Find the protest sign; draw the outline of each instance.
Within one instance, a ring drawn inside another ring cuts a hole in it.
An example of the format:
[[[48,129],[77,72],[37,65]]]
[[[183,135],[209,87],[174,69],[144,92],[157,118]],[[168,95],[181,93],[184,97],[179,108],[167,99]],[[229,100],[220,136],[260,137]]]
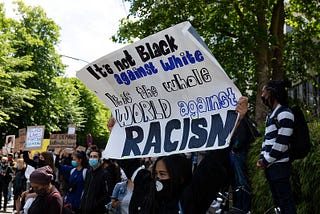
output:
[[[35,152],[40,152],[38,153],[44,152],[48,150],[48,147],[50,143],[50,139],[43,139],[42,142],[42,146],[40,148],[36,149],[32,149],[31,154],[32,152],[32,156]]]
[[[49,147],[50,149],[59,148],[72,148],[76,147],[76,139],[77,135],[75,134],[50,134],[50,143]]]
[[[86,152],[86,147],[79,145],[76,149],[76,151],[81,151]]]
[[[7,135],[6,137],[5,144],[2,149],[2,154],[5,155],[6,155],[12,152],[14,147],[15,147],[15,135]]]
[[[27,132],[25,146],[26,149],[34,150],[37,149],[41,149],[42,147],[42,142],[44,135],[45,126],[28,126],[27,128]]]
[[[76,134],[76,126],[72,124],[68,125],[68,132],[66,133],[71,134]]]
[[[13,149],[13,152],[20,152],[18,151],[23,150],[25,149],[25,145],[26,133],[27,132],[26,128],[22,128],[20,129],[19,130],[19,136],[20,137],[16,138],[15,143],[15,145]]]
[[[27,132],[26,128],[23,128],[19,129],[19,137],[25,137],[26,135],[26,130]]]
[[[171,154],[226,148],[229,144],[230,140],[238,115],[234,110],[241,94],[196,32],[189,22],[184,22],[145,38],[99,59],[89,64],[77,73],[77,77],[87,85],[111,110],[117,122],[113,129],[105,150],[102,155],[106,158],[117,158],[152,157]]]

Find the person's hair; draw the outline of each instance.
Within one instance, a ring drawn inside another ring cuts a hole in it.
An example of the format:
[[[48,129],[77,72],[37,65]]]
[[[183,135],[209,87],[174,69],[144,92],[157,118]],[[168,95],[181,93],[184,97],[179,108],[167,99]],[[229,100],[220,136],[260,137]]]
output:
[[[287,79],[283,80],[271,80],[265,85],[265,89],[270,92],[270,98],[272,103],[276,100],[283,106],[288,106],[288,93],[286,88],[288,88],[292,86],[291,81]]]
[[[85,152],[83,151],[77,151],[72,154],[76,157],[76,158],[81,159],[81,166],[84,168],[89,168],[88,158],[87,157]]]
[[[183,189],[188,185],[191,180],[192,176],[192,166],[191,161],[186,158],[185,155],[181,154],[175,154],[167,156],[161,157],[157,159],[153,166],[153,167],[152,173],[155,180],[155,171],[157,163],[161,160],[162,160],[166,167],[171,183],[170,185],[172,190],[172,193],[179,194],[180,194]]]
[[[125,174],[128,179],[131,179],[132,176],[135,171],[141,166],[140,163],[140,159],[138,158],[135,158],[131,159],[122,159],[117,161],[118,165],[121,167]]]
[[[101,151],[97,150],[94,150],[90,151],[89,157],[91,153],[94,152],[98,153],[99,159],[103,156],[102,155]]]
[[[54,164],[54,159],[52,153],[45,151],[43,152],[41,152],[40,155],[42,155],[44,158],[44,162],[54,170],[55,169]]]
[[[106,168],[108,172],[111,172],[109,173],[113,176],[111,176],[114,180],[117,183],[121,181],[121,172],[120,167],[117,163],[116,160],[110,159],[105,159],[104,157],[103,162],[103,164],[107,164],[109,166]]]
[[[99,150],[97,146],[98,145],[91,145],[90,148],[91,152],[92,151],[98,152]]]

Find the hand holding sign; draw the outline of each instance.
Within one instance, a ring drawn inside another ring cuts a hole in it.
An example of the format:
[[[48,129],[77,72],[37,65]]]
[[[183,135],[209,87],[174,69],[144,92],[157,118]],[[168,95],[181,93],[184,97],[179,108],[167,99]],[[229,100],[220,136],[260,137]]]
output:
[[[244,117],[248,110],[248,97],[245,97],[243,96],[239,98],[238,103],[236,109],[236,110],[239,114],[239,118],[242,119]]]

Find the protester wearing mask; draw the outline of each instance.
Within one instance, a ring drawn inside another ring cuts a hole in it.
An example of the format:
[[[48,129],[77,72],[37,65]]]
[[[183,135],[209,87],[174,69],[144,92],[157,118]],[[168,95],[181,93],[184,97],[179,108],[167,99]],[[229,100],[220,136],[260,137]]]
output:
[[[62,198],[58,190],[51,183],[53,179],[53,170],[49,166],[45,166],[37,169],[31,173],[30,178],[30,182],[33,190],[37,195],[35,199],[28,210],[28,214],[44,214],[42,213],[51,214],[62,214],[62,208],[63,204],[62,202]]]
[[[288,80],[281,81],[271,80],[262,88],[262,96],[261,98],[264,104],[269,107],[270,112],[267,116],[266,121],[265,136],[262,145],[262,149],[260,154],[260,158],[257,162],[257,168],[264,170],[266,178],[269,184],[270,190],[272,194],[275,206],[280,208],[282,213],[296,213],[296,208],[294,202],[290,181],[291,167],[289,156],[289,145],[293,131],[294,121],[294,116],[290,108],[288,108],[288,96],[286,88],[291,86],[291,82]]]
[[[8,200],[8,190],[9,182],[11,181],[13,172],[10,166],[9,166],[7,157],[3,157],[1,158],[0,171],[0,211],[2,207],[2,195],[4,199],[3,210],[6,211]]]
[[[52,154],[49,152],[42,152],[39,154],[40,153],[35,153],[33,157],[33,160],[29,158],[29,151],[23,151],[23,157],[24,161],[26,164],[31,166],[35,168],[36,169],[45,166],[50,166],[54,171],[54,163],[53,154]]]
[[[110,197],[111,193],[108,192],[107,183],[107,176],[105,171],[100,161],[101,155],[101,151],[91,151],[89,158],[89,164],[91,168],[88,173],[86,177],[84,190],[83,195],[81,202],[80,209],[82,214],[103,214],[106,212],[105,205],[110,201]]]
[[[180,212],[182,213],[181,201],[180,200],[184,192],[186,186],[190,183],[192,176],[192,164],[190,160],[186,158],[184,154],[176,154],[163,157],[159,157],[156,161],[153,168],[153,176],[156,181],[155,202],[155,212],[158,214],[176,214]]]
[[[64,177],[68,177],[68,181],[65,188],[64,192],[66,193],[65,204],[71,204],[71,208],[76,214],[80,213],[80,200],[83,193],[84,185],[87,174],[87,170],[89,166],[87,157],[84,151],[75,151],[72,155],[72,160],[71,162],[72,166],[67,165],[63,165],[59,163],[59,155],[60,154],[56,155],[56,166],[59,170],[59,171]]]

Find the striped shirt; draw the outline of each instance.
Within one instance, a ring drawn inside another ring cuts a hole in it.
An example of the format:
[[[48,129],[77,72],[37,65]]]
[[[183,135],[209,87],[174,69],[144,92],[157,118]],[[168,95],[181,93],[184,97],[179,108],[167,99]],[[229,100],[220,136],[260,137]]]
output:
[[[271,112],[267,115],[265,133],[264,140],[262,144],[262,150],[260,156],[265,166],[267,166],[273,163],[282,162],[289,162],[289,145],[291,136],[293,132],[294,116],[290,109],[286,107],[282,107],[279,103],[276,108]],[[280,111],[277,110],[281,107]]]

